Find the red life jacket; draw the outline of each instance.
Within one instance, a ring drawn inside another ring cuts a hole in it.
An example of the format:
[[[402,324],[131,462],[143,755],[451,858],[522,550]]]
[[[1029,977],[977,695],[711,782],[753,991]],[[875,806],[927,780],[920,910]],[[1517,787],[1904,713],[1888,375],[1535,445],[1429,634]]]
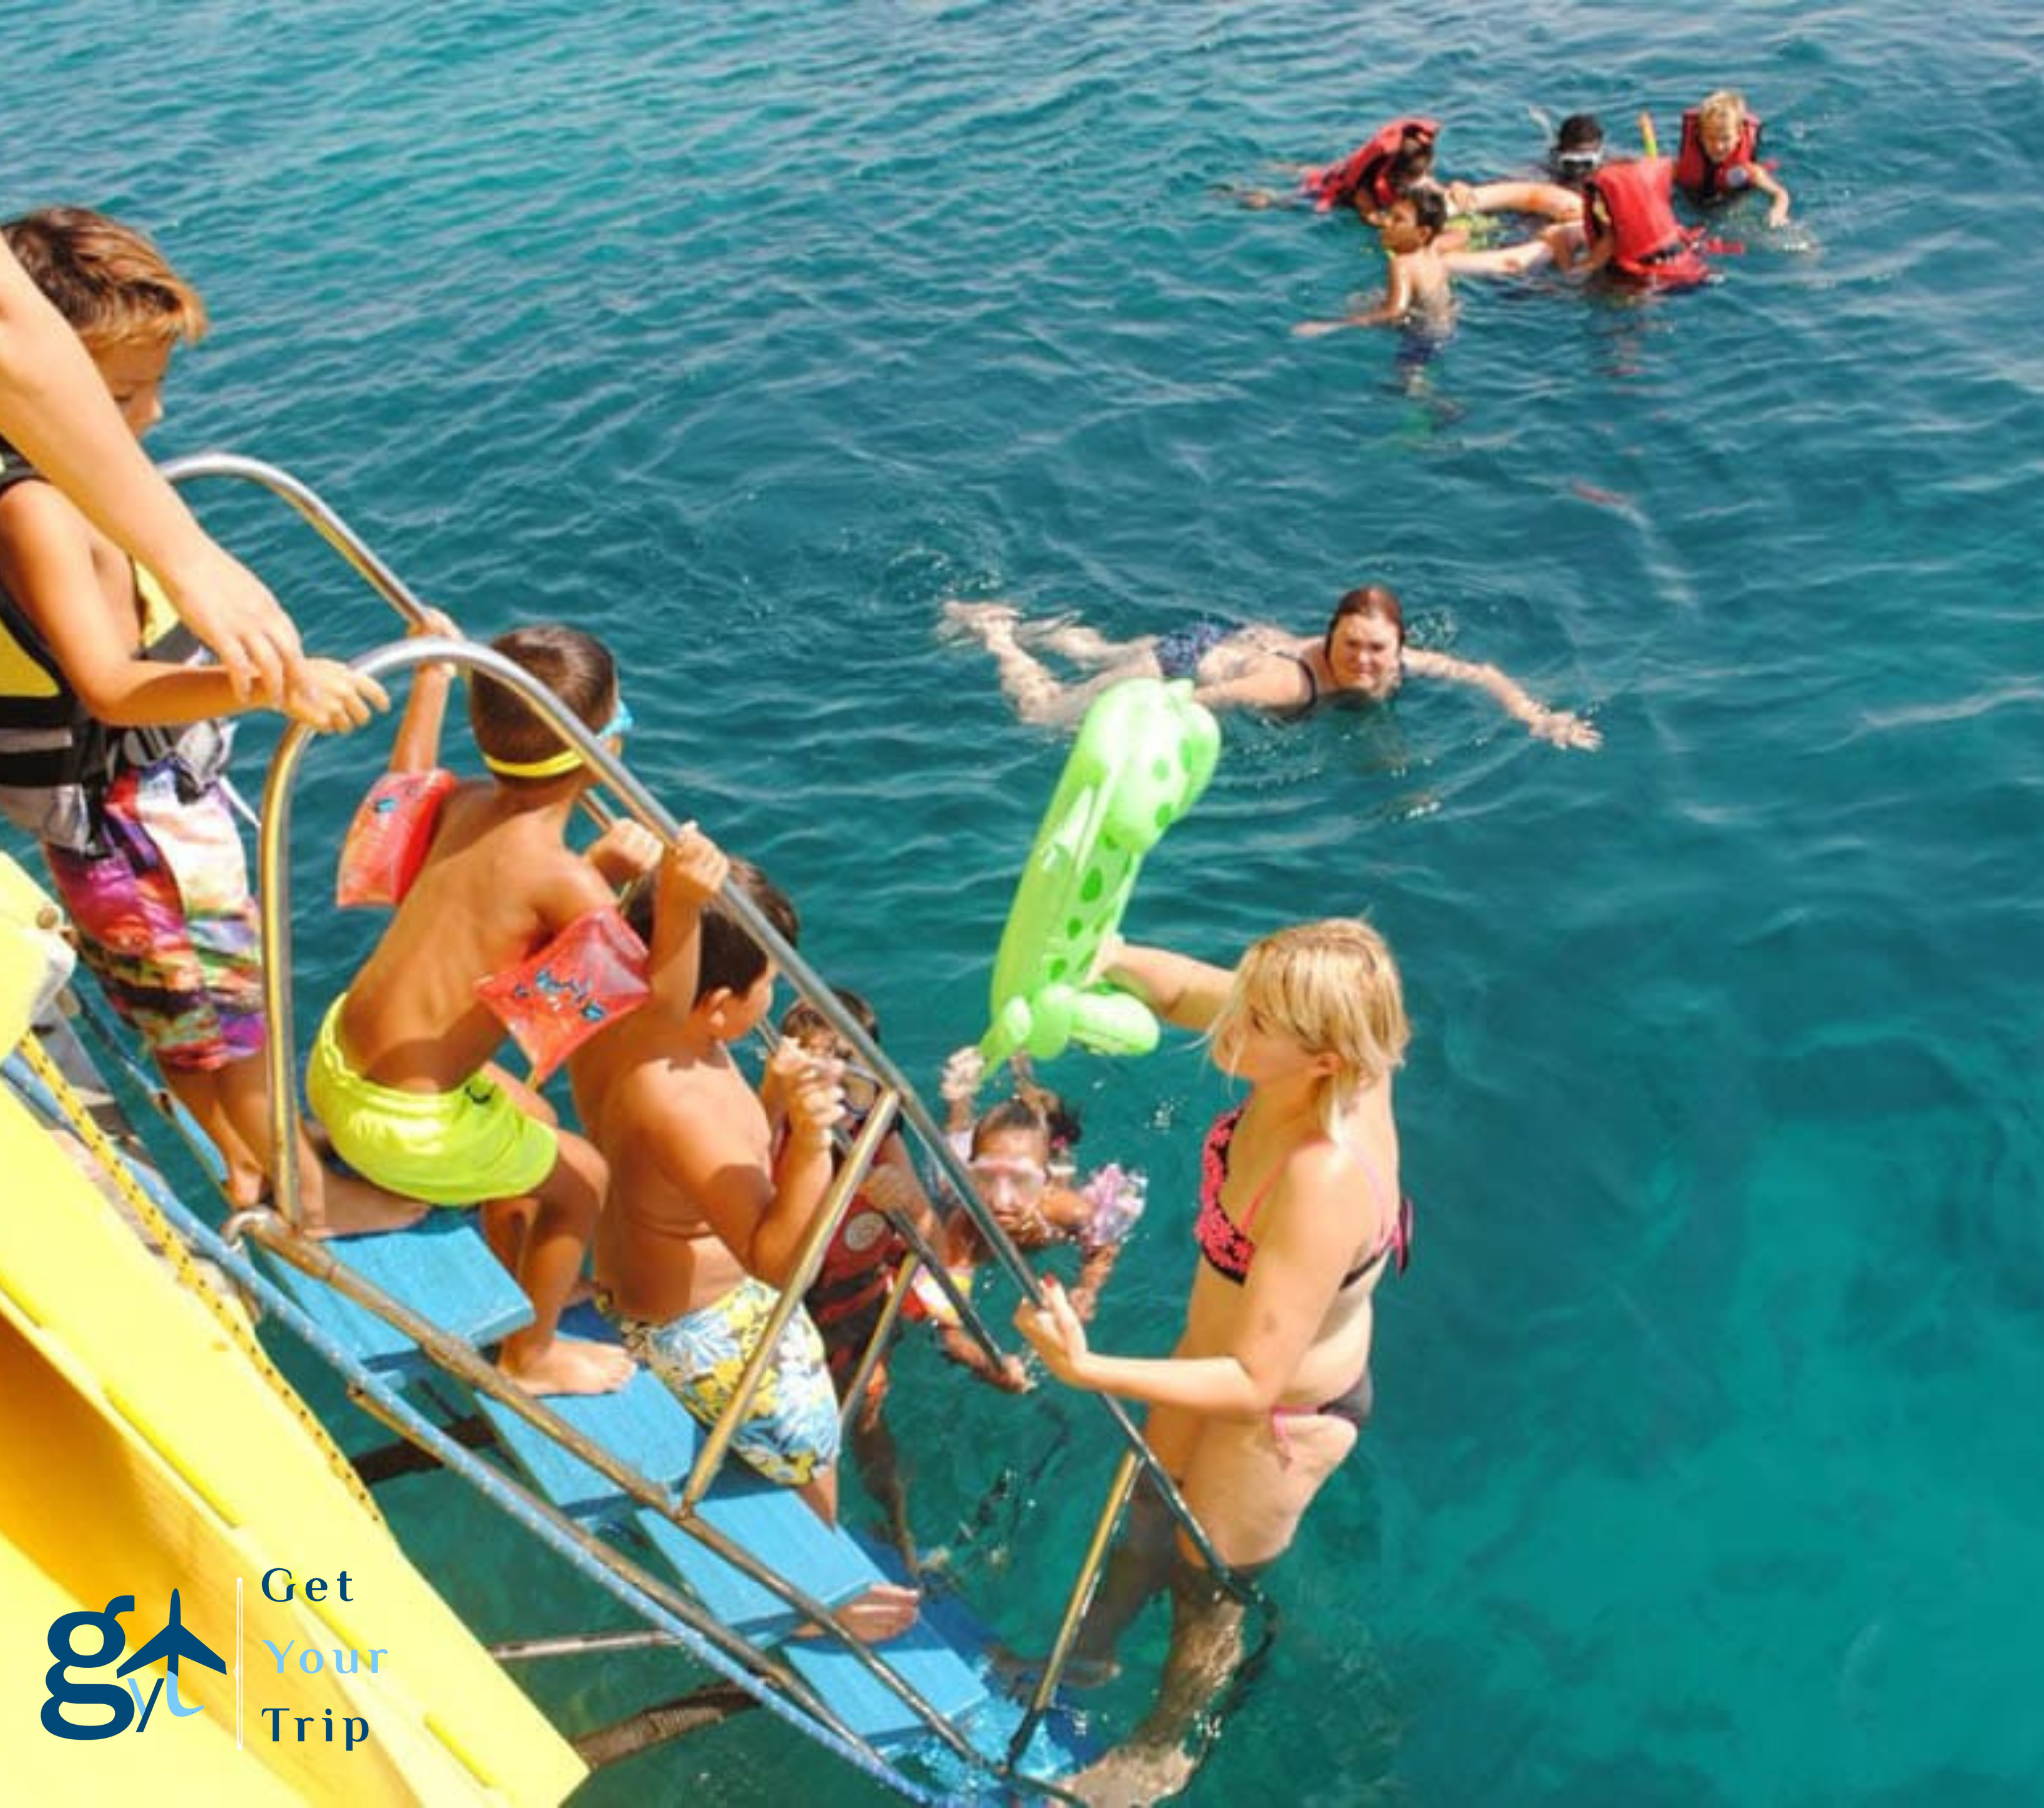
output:
[[[1390,121],[1339,163],[1309,173],[1302,184],[1305,192],[1313,197],[1318,212],[1350,204],[1359,193],[1368,193],[1377,207],[1387,207],[1395,197],[1389,182],[1390,166],[1409,142],[1415,147],[1431,147],[1436,141],[1440,124],[1436,119],[1414,116]]]
[[[1750,168],[1757,163],[1763,122],[1750,114],[1745,117],[1737,143],[1729,156],[1721,162],[1713,162],[1702,149],[1699,110],[1689,109],[1682,117],[1681,139],[1674,171],[1674,183],[1695,199],[1717,199],[1744,189],[1750,184]]]
[[[1673,165],[1667,157],[1608,162],[1585,182],[1583,223],[1587,243],[1593,249],[1608,238],[1612,247],[1607,267],[1633,281],[1667,287],[1687,286],[1705,280],[1710,269],[1694,243],[1698,234],[1683,227],[1674,215],[1671,198]]]

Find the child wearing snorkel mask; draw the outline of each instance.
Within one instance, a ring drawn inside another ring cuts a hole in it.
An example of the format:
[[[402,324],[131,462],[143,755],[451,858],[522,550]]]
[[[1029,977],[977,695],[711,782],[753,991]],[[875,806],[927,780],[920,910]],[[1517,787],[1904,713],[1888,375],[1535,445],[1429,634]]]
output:
[[[1144,1209],[1145,1176],[1108,1163],[1077,1185],[1070,1153],[1082,1134],[1079,1117],[1059,1096],[1025,1078],[1011,1096],[974,1117],[972,1107],[984,1068],[976,1048],[958,1050],[947,1064],[939,1087],[950,1108],[949,1130],[954,1147],[967,1164],[979,1200],[1009,1239],[1025,1252],[1068,1244],[1080,1250],[1080,1271],[1067,1295],[1084,1318],[1090,1319],[1127,1238]],[[1020,1360],[1011,1357],[997,1369],[949,1313],[919,1289],[924,1311],[938,1323],[940,1345],[948,1357],[1008,1391],[1023,1392],[1032,1384]],[[955,1210],[946,1225],[945,1254],[952,1277],[964,1289],[991,1252],[970,1213]]]

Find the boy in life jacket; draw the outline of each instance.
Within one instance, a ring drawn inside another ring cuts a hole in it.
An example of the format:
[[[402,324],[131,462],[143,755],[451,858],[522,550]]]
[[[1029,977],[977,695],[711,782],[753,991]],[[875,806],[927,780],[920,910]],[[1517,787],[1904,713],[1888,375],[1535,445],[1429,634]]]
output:
[[[927,1246],[941,1246],[941,1227],[899,1132],[889,1132],[862,1186],[853,1196],[803,1302],[823,1341],[829,1372],[840,1402],[849,1404],[849,1391],[895,1288],[897,1271],[911,1249],[895,1223],[911,1222]],[[897,1449],[882,1410],[891,1381],[884,1352],[874,1361],[849,1432],[852,1452],[868,1494],[882,1510],[912,1580],[922,1563],[910,1529]],[[855,1053],[817,1008],[804,1000],[794,1003],[780,1021],[780,1035],[815,1060],[837,1064],[842,1074],[845,1133],[856,1136],[879,1094],[877,1080],[855,1066]],[[858,994],[840,988],[837,1000],[877,1042],[879,1022],[870,1004]]]
[[[0,813],[37,838],[86,962],[115,1010],[144,1041],[166,1084],[221,1153],[228,1199],[239,1208],[258,1202],[272,1170],[258,923],[237,825],[223,788],[229,732],[216,718],[260,705],[324,731],[347,731],[388,703],[379,685],[331,660],[303,661],[300,681],[242,697],[224,668],[199,663],[200,644],[173,613],[155,575],[122,553],[24,459],[0,444]],[[161,389],[175,348],[206,331],[203,302],[142,233],[93,211],[60,207],[20,217],[3,228],[14,256],[81,338],[128,428],[140,439],[162,418]],[[324,1174],[306,1147],[300,1150],[301,1220],[311,1234],[399,1227],[419,1210],[363,1183]]]
[[[1584,248],[1577,266],[1587,273],[1603,270],[1627,281],[1653,287],[1682,287],[1701,283],[1710,271],[1697,245],[1698,232],[1682,226],[1671,206],[1673,163],[1663,156],[1608,162],[1585,183],[1583,223]]]
[[[1790,195],[1758,158],[1763,123],[1749,112],[1743,96],[1734,90],[1720,90],[1683,115],[1681,140],[1674,171],[1674,182],[1690,199],[1705,203],[1732,198],[1751,188],[1769,197],[1768,226],[1779,226],[1789,217]]]
[[[376,949],[324,1017],[309,1060],[306,1093],[336,1151],[355,1171],[397,1193],[447,1207],[482,1204],[485,1233],[532,1303],[533,1322],[504,1339],[498,1366],[533,1394],[609,1392],[628,1381],[633,1364],[621,1349],[558,1336],[558,1320],[581,1273],[606,1190],[606,1166],[586,1139],[557,1129],[550,1106],[493,1062],[507,1031],[480,989],[577,926],[613,912],[616,888],[658,865],[667,884],[687,850],[664,860],[658,837],[629,819],[612,826],[583,855],[567,844],[566,831],[595,775],[508,684],[478,670],[469,678],[469,724],[490,776],[457,784],[440,804],[426,855]],[[539,625],[497,636],[491,648],[533,676],[602,740],[619,740],[629,725],[611,654],[594,638],[567,626]],[[417,669],[399,752],[409,760],[435,745],[453,675],[444,665]],[[674,912],[680,946],[693,949],[694,925]]]

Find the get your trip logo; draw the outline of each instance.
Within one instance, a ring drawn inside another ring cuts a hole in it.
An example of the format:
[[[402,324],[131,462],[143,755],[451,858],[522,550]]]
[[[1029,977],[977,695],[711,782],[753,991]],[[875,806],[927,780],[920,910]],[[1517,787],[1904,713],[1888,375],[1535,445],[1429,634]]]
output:
[[[60,1614],[47,1629],[47,1649],[54,1660],[45,1672],[41,1722],[47,1733],[69,1740],[96,1741],[148,1729],[160,1703],[175,1720],[203,1712],[205,1704],[181,1699],[180,1664],[193,1664],[227,1675],[230,1663],[184,1622],[180,1591],[171,1590],[166,1623],[123,1660],[130,1639],[121,1617],[137,1611],[134,1595],[113,1596],[102,1611],[81,1610]],[[272,1742],[343,1744],[348,1753],[371,1736],[366,1717],[323,1712],[293,1713],[279,1705],[256,1709]],[[323,1601],[331,1584],[322,1577],[309,1577],[299,1585],[289,1569],[278,1565],[263,1574],[260,1590],[269,1601],[291,1602],[301,1590],[307,1601]],[[330,1667],[328,1650],[315,1647],[300,1650],[295,1638],[282,1644],[263,1638],[281,1678],[290,1667],[309,1678]],[[243,1747],[243,1579],[236,1579],[233,1653],[235,1738],[238,1750]],[[377,1674],[390,1651],[381,1647],[365,1653],[343,1646],[330,1650],[330,1666],[334,1675]],[[338,1572],[337,1598],[351,1603],[348,1571]]]
[[[69,1672],[99,1670],[116,1661],[127,1645],[127,1632],[118,1618],[136,1608],[133,1595],[113,1597],[102,1612],[78,1611],[59,1616],[49,1628],[48,1647],[55,1660],[44,1677],[48,1694],[40,1713],[45,1729],[62,1738],[94,1741],[123,1733],[139,1718],[138,1731],[146,1730],[161,1694],[172,1716],[181,1718],[204,1711],[200,1705],[185,1706],[179,1699],[178,1681],[180,1661],[191,1661],[225,1674],[226,1660],[182,1624],[180,1593],[172,1590],[167,1624],[115,1670],[113,1681],[75,1681]],[[148,1694],[131,1674],[163,1660],[166,1673],[152,1678]],[[69,1710],[99,1708],[110,1710],[110,1719],[76,1719]],[[95,1640],[91,1648],[81,1648],[79,1639],[88,1634]]]

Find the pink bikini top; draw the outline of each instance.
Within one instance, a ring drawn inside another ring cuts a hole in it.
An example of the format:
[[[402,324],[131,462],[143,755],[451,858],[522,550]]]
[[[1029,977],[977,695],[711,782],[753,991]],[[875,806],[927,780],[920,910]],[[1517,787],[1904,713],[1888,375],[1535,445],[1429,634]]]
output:
[[[1228,1153],[1244,1107],[1220,1114],[1212,1125],[1202,1149],[1202,1180],[1194,1236],[1202,1257],[1215,1272],[1235,1284],[1244,1283],[1257,1249],[1250,1232],[1256,1213],[1283,1168],[1280,1161],[1244,1207],[1240,1224],[1229,1218],[1219,1199],[1228,1176]],[[1389,1252],[1394,1253],[1399,1273],[1408,1266],[1412,1231],[1412,1208],[1410,1198],[1401,1196],[1394,1222],[1385,1239],[1345,1274],[1340,1285],[1345,1288],[1363,1277]]]

